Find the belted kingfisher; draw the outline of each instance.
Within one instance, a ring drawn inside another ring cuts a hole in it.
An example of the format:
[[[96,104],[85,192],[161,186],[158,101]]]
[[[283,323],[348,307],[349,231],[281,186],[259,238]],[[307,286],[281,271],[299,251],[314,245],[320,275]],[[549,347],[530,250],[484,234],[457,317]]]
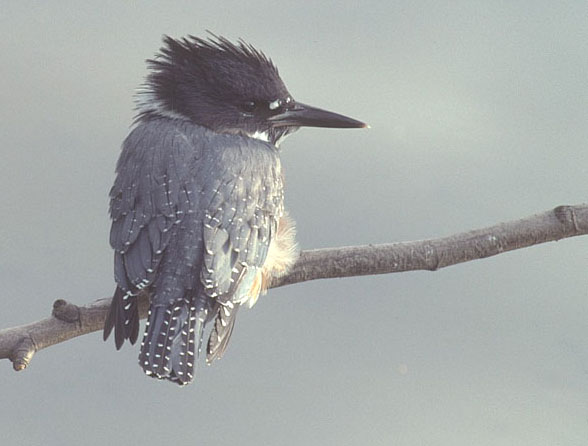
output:
[[[207,39],[190,36],[178,40],[164,35],[164,44],[154,59],[147,61],[150,71],[136,98],[138,114],[133,129],[124,142],[116,170],[117,176],[110,193],[110,213],[112,220],[110,243],[115,252],[114,274],[117,285],[104,328],[104,340],[108,338],[113,328],[116,348],[120,349],[126,338],[134,345],[138,337],[139,321],[137,295],[147,293],[151,301],[138,363],[147,375],[184,385],[192,381],[205,326],[214,320],[207,346],[207,364],[223,356],[233,329],[238,309],[244,305],[251,307],[266,290],[270,277],[284,273],[294,262],[297,255],[294,226],[284,210],[284,190],[279,146],[285,137],[302,126],[344,128],[367,127],[363,122],[294,101],[280,78],[276,66],[263,53],[241,40],[234,44],[223,37],[213,36]]]

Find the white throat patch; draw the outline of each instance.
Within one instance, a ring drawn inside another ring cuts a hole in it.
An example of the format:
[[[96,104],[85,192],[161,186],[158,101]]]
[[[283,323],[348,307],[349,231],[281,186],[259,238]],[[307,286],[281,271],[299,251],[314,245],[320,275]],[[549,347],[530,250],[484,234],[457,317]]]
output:
[[[269,134],[266,130],[265,132],[256,131],[253,133],[249,133],[248,136],[254,139],[257,139],[265,142],[269,142]]]
[[[263,132],[257,131],[253,133],[247,133],[247,136],[251,137],[251,138],[259,140],[270,143],[271,145],[271,142],[269,138],[269,133],[266,131]],[[276,141],[274,145],[278,149],[280,145],[289,134],[287,131],[286,133],[282,134]]]

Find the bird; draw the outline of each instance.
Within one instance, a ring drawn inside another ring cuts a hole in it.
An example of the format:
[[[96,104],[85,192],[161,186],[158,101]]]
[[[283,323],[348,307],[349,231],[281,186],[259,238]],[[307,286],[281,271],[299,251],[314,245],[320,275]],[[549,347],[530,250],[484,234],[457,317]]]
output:
[[[149,308],[139,355],[139,365],[148,376],[185,385],[193,381],[205,331],[210,333],[206,346],[206,363],[211,364],[225,353],[240,307],[252,307],[267,289],[270,278],[284,274],[295,262],[298,254],[294,223],[284,208],[284,182],[279,147],[286,137],[302,127],[363,128],[367,125],[357,120],[298,102],[290,94],[271,59],[242,39],[235,41],[211,33],[205,38],[190,35],[177,39],[164,34],[162,46],[153,59],[147,59],[148,73],[135,95],[137,113],[129,134],[124,141],[116,167],[116,177],[110,193],[110,244],[114,251],[114,275],[116,287],[104,325],[103,336],[105,342],[113,330],[116,349],[120,349],[126,340],[135,345],[139,334],[138,296],[148,294]]]

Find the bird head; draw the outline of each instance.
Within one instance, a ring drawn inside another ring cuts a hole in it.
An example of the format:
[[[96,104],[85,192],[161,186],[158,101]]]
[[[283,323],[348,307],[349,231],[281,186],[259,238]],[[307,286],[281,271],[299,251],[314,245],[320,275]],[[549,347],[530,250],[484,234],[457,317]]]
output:
[[[191,36],[180,39],[164,36],[164,45],[154,59],[148,61],[150,72],[144,85],[137,95],[138,120],[149,119],[155,116],[164,116],[186,119],[217,132],[240,134],[264,140],[277,145],[285,136],[303,126],[343,128],[354,128],[367,127],[363,123],[347,117],[303,104],[294,100],[281,79],[277,69],[269,58],[249,44],[241,40],[234,44],[225,38],[213,35],[208,40]]]

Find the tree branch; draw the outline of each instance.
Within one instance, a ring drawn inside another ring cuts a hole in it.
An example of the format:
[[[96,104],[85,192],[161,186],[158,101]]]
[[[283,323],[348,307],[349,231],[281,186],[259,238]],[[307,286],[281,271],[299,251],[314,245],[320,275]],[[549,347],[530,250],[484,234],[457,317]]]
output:
[[[509,251],[564,238],[588,234],[588,205],[560,206],[550,211],[513,221],[437,239],[384,244],[333,248],[302,251],[295,265],[285,276],[274,278],[269,287],[273,288],[318,279],[392,273],[417,270],[435,270],[460,263],[492,256]],[[51,317],[26,325],[0,330],[0,359],[7,358],[13,362],[13,368],[18,371],[25,369],[37,351],[72,338],[102,329],[112,298],[104,298],[83,306],[78,306],[59,299],[54,302]],[[139,311],[141,319],[146,317],[149,304],[147,295],[139,295]]]

